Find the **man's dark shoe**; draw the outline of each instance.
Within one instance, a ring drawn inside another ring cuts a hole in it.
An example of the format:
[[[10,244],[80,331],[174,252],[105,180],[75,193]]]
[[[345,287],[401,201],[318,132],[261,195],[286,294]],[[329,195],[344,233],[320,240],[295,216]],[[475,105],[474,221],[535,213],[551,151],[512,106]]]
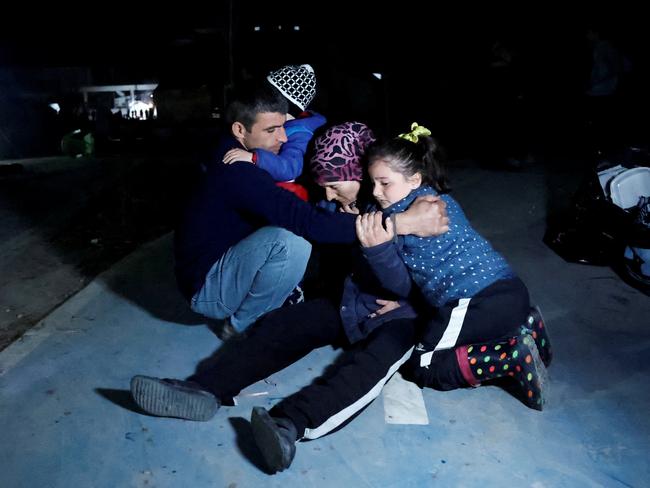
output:
[[[221,341],[226,342],[232,340],[241,340],[245,337],[244,332],[239,332],[232,324],[229,317],[224,319],[208,319],[207,322],[209,328]]]
[[[303,303],[305,300],[304,292],[300,285],[297,285],[287,298],[285,300],[282,306],[283,307],[294,305],[299,303]]]
[[[196,421],[207,421],[215,415],[220,405],[219,400],[211,393],[202,389],[197,383],[172,379],[163,379],[138,375],[131,379],[130,387],[132,396],[139,407],[146,412],[153,415],[167,417],[172,417]]]
[[[224,342],[232,340],[242,340],[244,337],[244,333],[237,330],[232,324],[229,318],[226,318],[221,329],[220,334],[217,336]]]
[[[292,421],[287,418],[271,417],[266,409],[259,407],[254,407],[252,412],[251,421],[251,425],[256,444],[260,450],[268,467],[273,473],[284,470],[289,467],[294,458],[296,450],[297,433],[296,428]]]

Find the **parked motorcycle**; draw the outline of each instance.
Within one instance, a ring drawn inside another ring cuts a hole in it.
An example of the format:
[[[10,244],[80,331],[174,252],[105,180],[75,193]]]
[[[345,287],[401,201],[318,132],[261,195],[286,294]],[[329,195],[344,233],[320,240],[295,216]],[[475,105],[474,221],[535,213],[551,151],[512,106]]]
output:
[[[608,155],[600,155],[592,171],[587,174],[573,197],[571,207],[567,212],[549,222],[543,241],[566,261],[592,265],[611,266],[623,280],[650,296],[650,152],[647,147],[631,146],[619,152]]]

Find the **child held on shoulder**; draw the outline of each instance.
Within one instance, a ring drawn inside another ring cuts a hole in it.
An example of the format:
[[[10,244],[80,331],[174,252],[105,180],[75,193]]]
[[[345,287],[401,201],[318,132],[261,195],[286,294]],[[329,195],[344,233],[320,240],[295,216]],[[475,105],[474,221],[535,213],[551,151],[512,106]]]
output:
[[[265,170],[284,188],[295,193],[303,200],[307,200],[307,190],[302,186],[293,181],[302,174],[304,156],[308,145],[315,131],[326,122],[326,118],[315,112],[306,110],[316,94],[316,78],[313,68],[307,64],[286,66],[276,71],[271,72],[267,77],[267,81],[279,91],[290,103],[290,109],[284,128],[287,138],[287,142],[283,144],[278,154],[262,149],[256,149],[252,151],[237,148],[229,150],[224,157],[224,163],[229,164],[239,161],[249,162]]]

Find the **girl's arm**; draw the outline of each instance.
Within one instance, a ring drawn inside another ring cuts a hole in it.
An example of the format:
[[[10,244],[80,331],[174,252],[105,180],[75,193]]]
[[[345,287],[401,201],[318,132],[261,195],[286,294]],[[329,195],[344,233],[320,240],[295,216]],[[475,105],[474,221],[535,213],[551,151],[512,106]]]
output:
[[[412,282],[409,272],[398,253],[396,244],[392,241],[395,236],[392,219],[386,220],[386,229],[382,223],[382,215],[380,211],[359,216],[356,221],[357,236],[362,246],[362,252],[373,272],[384,289],[400,297],[406,298],[410,294]]]

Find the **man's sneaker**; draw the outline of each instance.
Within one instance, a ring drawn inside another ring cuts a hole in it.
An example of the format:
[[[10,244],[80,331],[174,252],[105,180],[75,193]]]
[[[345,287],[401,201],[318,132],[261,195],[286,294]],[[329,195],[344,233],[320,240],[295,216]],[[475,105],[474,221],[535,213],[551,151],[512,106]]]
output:
[[[226,318],[223,322],[220,332],[218,336],[223,342],[230,340],[237,340],[243,338],[243,334],[236,329],[231,323],[230,318]]]
[[[297,433],[296,428],[292,421],[287,418],[275,417],[271,417],[266,409],[259,407],[254,407],[252,412],[251,421],[251,425],[255,441],[262,454],[265,461],[270,470],[274,473],[281,471],[289,467],[294,458],[296,450]]]
[[[211,393],[202,389],[198,384],[192,382],[172,379],[163,379],[138,375],[133,377],[130,384],[131,393],[134,400],[141,409],[152,415],[178,418],[196,421],[207,421],[215,415],[220,405],[219,400]]]
[[[207,324],[210,329],[218,338],[224,342],[231,340],[236,340],[241,339],[244,337],[243,333],[238,331],[232,324],[229,317],[223,319],[208,319]]]

